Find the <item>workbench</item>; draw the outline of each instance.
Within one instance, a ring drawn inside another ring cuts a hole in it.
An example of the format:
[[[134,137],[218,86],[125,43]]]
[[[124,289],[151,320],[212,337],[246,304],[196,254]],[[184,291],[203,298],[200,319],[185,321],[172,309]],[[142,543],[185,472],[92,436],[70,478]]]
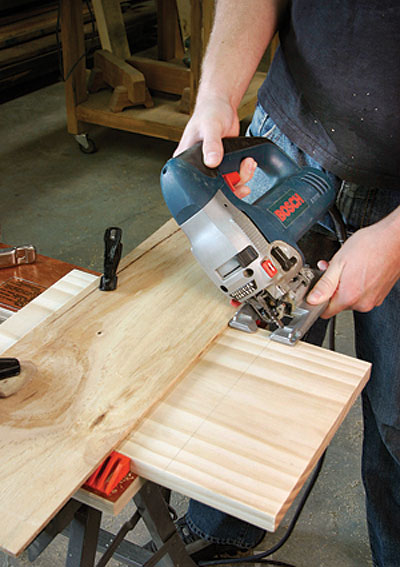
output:
[[[61,0],[61,32],[68,132],[75,136],[82,150],[88,153],[95,150],[94,142],[87,135],[87,124],[95,124],[175,141],[179,140],[193,110],[200,77],[201,62],[205,51],[212,25],[214,0],[157,0],[158,26],[158,44],[156,52],[131,55],[118,0],[94,0],[93,7],[102,50],[95,54],[95,65],[88,79],[85,60],[85,49],[81,0]],[[238,111],[240,121],[253,113],[257,99],[257,92],[265,77],[265,72],[256,72],[240,104]],[[184,64],[184,44],[190,37],[190,67]],[[186,17],[180,16],[184,10]]]
[[[38,378],[18,394],[0,402],[0,491],[0,548],[16,556],[38,536],[50,520],[75,497],[78,488],[114,447],[132,459],[132,471],[148,481],[135,497],[139,508],[150,506],[154,496],[161,507],[155,483],[197,499],[274,532],[369,377],[370,364],[304,343],[291,347],[272,342],[264,330],[251,335],[225,328],[231,309],[209,283],[189,253],[186,240],[172,220],[121,261],[118,289],[104,296],[98,289],[98,278],[75,269],[0,325],[0,349],[8,356],[28,356],[39,367]],[[182,547],[168,526],[161,537],[148,517],[157,547],[173,543],[172,564],[181,562]],[[84,361],[99,340],[103,343],[89,366]],[[140,355],[131,357],[128,344],[139,344]],[[21,265],[17,277],[28,280]],[[145,374],[145,383],[141,381],[135,367]],[[160,303],[169,307],[160,317]],[[117,367],[114,360],[120,360],[123,352],[126,359]],[[91,556],[80,563],[93,566]],[[80,340],[72,343],[70,338],[78,333]],[[74,510],[69,510],[70,518],[76,518]],[[80,366],[86,367],[80,379]],[[100,524],[97,516],[91,526]],[[92,513],[89,506],[85,522]],[[149,359],[145,350],[151,345]],[[84,327],[83,335],[75,326]],[[98,386],[91,388],[92,378]]]

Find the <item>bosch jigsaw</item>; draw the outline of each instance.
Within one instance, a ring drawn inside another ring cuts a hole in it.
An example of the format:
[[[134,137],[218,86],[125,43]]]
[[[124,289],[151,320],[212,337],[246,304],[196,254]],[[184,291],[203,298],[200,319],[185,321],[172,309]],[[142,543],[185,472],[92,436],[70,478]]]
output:
[[[335,200],[335,192],[324,173],[314,168],[301,168],[274,144],[263,138],[240,137],[224,139],[224,159],[218,168],[210,169],[203,164],[201,142],[168,161],[161,172],[161,185],[164,198],[170,211],[190,241],[192,252],[210,278],[228,298],[240,303],[241,307],[230,322],[231,326],[253,333],[260,323],[273,330],[270,338],[289,344],[295,344],[325,309],[326,305],[311,306],[304,300],[320,275],[307,265],[297,242],[308,230],[332,208]],[[239,171],[241,161],[246,157],[252,157],[269,180],[270,189],[251,205],[237,198],[232,191],[231,175]]]

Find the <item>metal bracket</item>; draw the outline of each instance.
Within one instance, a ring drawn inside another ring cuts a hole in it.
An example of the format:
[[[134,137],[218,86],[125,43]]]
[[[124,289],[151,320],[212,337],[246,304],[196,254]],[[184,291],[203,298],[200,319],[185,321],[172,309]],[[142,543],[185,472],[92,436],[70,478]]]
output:
[[[0,268],[3,268],[15,266],[22,264],[27,264],[35,262],[36,258],[36,248],[32,245],[23,245],[10,248],[0,249]]]
[[[313,306],[304,301],[294,310],[290,323],[281,328],[276,329],[270,336],[271,340],[283,343],[288,345],[293,346],[303,337],[320,315],[326,309],[328,302],[324,302],[323,304]]]
[[[290,322],[283,327],[279,327],[270,334],[270,339],[293,347],[305,334],[320,315],[326,309],[328,302],[319,305],[313,306],[304,301],[292,313]],[[249,333],[253,333],[258,330],[257,321],[259,318],[254,309],[248,304],[244,304],[229,322],[230,327]]]
[[[243,304],[240,308],[229,322],[229,327],[237,329],[249,333],[255,333],[258,329],[257,322],[258,316],[254,309],[248,304]]]

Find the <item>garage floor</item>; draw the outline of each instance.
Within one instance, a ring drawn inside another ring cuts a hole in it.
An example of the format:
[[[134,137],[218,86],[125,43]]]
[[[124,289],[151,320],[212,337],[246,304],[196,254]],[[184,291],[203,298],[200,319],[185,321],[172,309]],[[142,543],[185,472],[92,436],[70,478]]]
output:
[[[160,170],[175,148],[175,143],[99,127],[90,127],[89,131],[99,150],[96,154],[86,155],[79,150],[76,142],[66,131],[64,93],[62,84],[56,84],[2,105],[0,112],[0,166],[1,170],[0,183],[1,210],[0,215],[0,240],[11,245],[33,243],[40,253],[85,267],[102,271],[104,228],[117,225],[123,229],[124,252],[127,253],[166,221],[170,216],[160,194],[159,181]],[[371,565],[366,528],[363,491],[360,476],[360,449],[362,438],[360,404],[357,402],[331,444],[323,470],[293,535],[281,550],[273,558],[291,563],[299,567],[367,567]],[[60,567],[64,565],[67,541],[64,536],[58,536],[34,564],[38,567]],[[351,313],[338,316],[337,350],[353,355]],[[115,530],[135,509],[131,504],[118,518],[106,517],[103,522],[106,527]],[[30,563],[25,554],[17,560],[0,553],[0,567],[11,565],[26,566]],[[291,515],[291,511],[276,534],[267,536],[259,549],[267,549],[282,535]],[[187,499],[174,494],[174,501],[180,512],[184,511]],[[121,564],[113,559],[110,566],[115,567]],[[142,531],[136,538],[146,539]]]

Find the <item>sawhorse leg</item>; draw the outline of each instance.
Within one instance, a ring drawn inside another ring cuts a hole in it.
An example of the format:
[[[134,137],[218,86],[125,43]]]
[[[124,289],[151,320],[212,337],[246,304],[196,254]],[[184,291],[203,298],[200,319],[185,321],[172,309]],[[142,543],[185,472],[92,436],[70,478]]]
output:
[[[132,567],[153,567],[157,565],[165,567],[196,567],[196,563],[192,560],[182,540],[177,532],[161,487],[151,482],[147,481],[134,498],[137,509],[130,519],[124,523],[116,536],[100,528],[102,512],[87,505],[71,500],[59,513],[28,548],[29,560],[34,561],[45,548],[49,545],[56,535],[63,532],[69,537],[68,551],[65,563],[66,567],[105,567],[112,557],[125,564]],[[125,539],[126,534],[133,529],[142,518],[156,549],[154,553]],[[96,564],[96,551],[104,551],[102,556]]]
[[[174,566],[185,567],[195,567],[196,563],[191,559],[180,536],[177,531],[159,486],[148,481],[141,490],[134,498],[135,503],[140,514],[149,532],[157,550],[149,561],[146,563],[146,567],[152,567],[160,562],[161,558],[163,567],[170,567]]]
[[[70,526],[70,534],[66,562],[66,567],[93,567],[95,564],[98,539],[102,513],[99,511],[86,505],[82,505],[75,514]]]

